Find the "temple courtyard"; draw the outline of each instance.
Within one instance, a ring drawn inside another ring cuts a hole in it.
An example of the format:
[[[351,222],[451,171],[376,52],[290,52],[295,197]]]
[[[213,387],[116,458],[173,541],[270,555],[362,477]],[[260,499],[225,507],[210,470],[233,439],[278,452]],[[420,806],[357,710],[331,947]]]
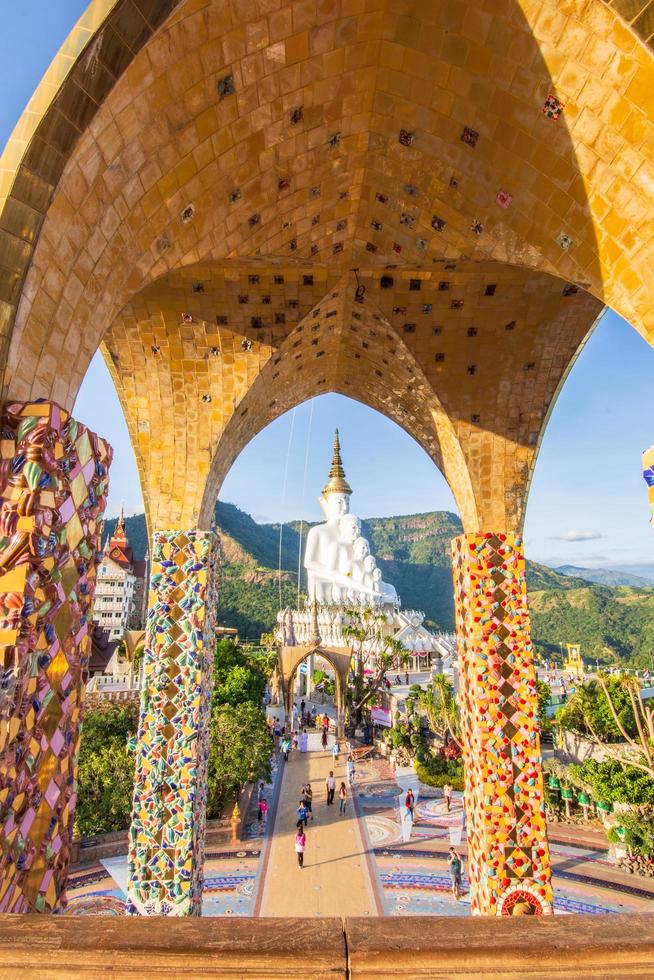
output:
[[[467,892],[457,904],[452,900],[447,862],[447,850],[453,842],[463,856],[466,852],[466,839],[462,824],[462,794],[455,793],[450,814],[441,798],[417,799],[416,820],[409,843],[402,842],[398,798],[401,791],[386,760],[367,758],[357,767],[357,784],[342,818],[337,805],[327,808],[324,779],[333,766],[331,752],[292,753],[288,763],[277,762],[266,796],[271,803],[267,827],[260,828],[254,803],[249,812],[243,840],[217,849],[207,844],[203,916],[282,917],[399,916],[469,916],[471,911]],[[609,863],[604,835],[591,829],[550,826],[548,834],[552,859],[556,915],[650,912],[654,909],[654,880],[634,878]],[[70,878],[67,915],[125,914],[127,855],[75,868]],[[300,789],[309,780],[314,790],[314,821],[309,820],[304,870],[298,869],[292,844]],[[347,779],[343,754],[334,770],[338,785]]]

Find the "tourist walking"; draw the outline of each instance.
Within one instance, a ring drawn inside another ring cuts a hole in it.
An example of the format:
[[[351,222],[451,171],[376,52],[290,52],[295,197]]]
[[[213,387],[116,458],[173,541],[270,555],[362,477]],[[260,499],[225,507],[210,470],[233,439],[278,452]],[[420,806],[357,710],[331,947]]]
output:
[[[260,823],[262,819],[262,815],[261,804],[264,797],[265,788],[262,780],[259,784],[257,796],[258,808],[258,820]]]
[[[325,783],[327,794],[327,805],[331,805],[334,801],[334,797],[336,785],[336,781],[334,777],[333,771],[330,771],[328,777],[326,777]]]
[[[409,788],[406,795],[405,800],[405,806],[408,816],[413,823],[414,820],[414,815],[415,801],[413,791]]]
[[[312,809],[313,791],[310,783],[307,783],[304,789],[304,796],[305,806],[312,820],[314,819]]]
[[[348,782],[351,787],[353,786],[355,781],[356,773],[355,765],[353,756],[350,754],[347,759],[347,764],[346,762],[347,770]]]
[[[447,782],[443,787],[443,794],[447,812],[449,813],[451,809],[452,796],[453,790],[453,786]]]
[[[328,744],[328,738],[327,729],[323,728],[322,732],[321,741],[322,748],[326,751]]]
[[[345,782],[342,781],[339,790],[339,815],[344,815],[345,813],[347,798],[347,790]]]
[[[261,814],[261,825],[262,829],[265,829],[267,824],[268,806],[267,801],[264,796],[260,802],[259,807]]]
[[[452,890],[454,901],[458,901],[462,893],[462,861],[453,845],[449,850],[448,862],[452,885]]]
[[[339,759],[340,749],[338,737],[336,737],[332,750],[333,760],[334,764],[338,763]]]
[[[306,826],[308,821],[308,809],[307,811],[305,800],[301,799],[298,806],[297,810],[298,818],[298,823]]]
[[[295,837],[295,851],[297,855],[298,864],[300,868],[303,868],[304,854],[306,843],[306,834],[302,824],[299,820]]]
[[[282,751],[284,759],[287,763],[289,757],[289,753],[291,749],[291,743],[289,738],[285,736],[282,741]]]
[[[299,743],[300,752],[305,753],[308,751],[308,735],[305,727],[301,735]]]

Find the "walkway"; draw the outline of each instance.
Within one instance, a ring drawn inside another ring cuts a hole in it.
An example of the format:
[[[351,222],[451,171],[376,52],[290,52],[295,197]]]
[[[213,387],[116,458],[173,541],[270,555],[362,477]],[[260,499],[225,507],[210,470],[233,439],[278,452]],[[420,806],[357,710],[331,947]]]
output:
[[[323,752],[294,752],[285,767],[267,866],[263,874],[263,892],[259,914],[263,916],[357,916],[378,914],[362,836],[362,830],[350,798],[345,816],[339,816],[337,800],[330,808],[326,804],[325,779],[332,765],[331,755]],[[308,781],[312,784],[314,820],[308,823],[304,869],[298,868],[294,847],[298,805],[301,788]],[[345,760],[343,754],[335,770],[338,786],[345,778]]]

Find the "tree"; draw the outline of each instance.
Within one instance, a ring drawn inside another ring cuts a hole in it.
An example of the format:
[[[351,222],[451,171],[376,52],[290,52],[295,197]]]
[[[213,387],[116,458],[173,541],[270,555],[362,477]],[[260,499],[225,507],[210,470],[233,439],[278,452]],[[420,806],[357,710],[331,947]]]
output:
[[[224,639],[217,642],[214,663],[214,686],[212,702],[214,706],[225,704],[235,705],[248,701],[260,705],[265,689],[268,666],[268,658],[246,648],[231,639]]]
[[[207,813],[209,817],[220,816],[226,803],[239,794],[244,784],[249,780],[270,779],[271,770],[272,740],[259,706],[249,702],[236,705],[218,705],[212,712],[209,756]]]
[[[357,665],[355,674],[353,702],[350,709],[357,723],[361,720],[363,709],[378,691],[384,679],[386,671],[398,664],[404,665],[408,658],[408,653],[401,643],[392,636],[386,635],[387,623],[384,615],[371,608],[363,610],[353,609],[346,611],[350,622],[359,624],[343,627],[343,637],[352,643]],[[364,675],[364,662],[372,666],[372,674]]]
[[[419,703],[427,718],[431,729],[446,742],[453,739],[460,748],[460,720],[457,702],[452,685],[445,675],[439,674],[434,677],[430,686],[419,695]]]
[[[632,737],[636,732],[636,728],[630,696],[621,679],[616,677],[592,680],[578,687],[565,706],[557,714],[556,721],[562,728],[577,732],[603,744],[619,741],[622,737],[621,727]]]
[[[126,829],[129,824],[131,813],[135,765],[135,753],[127,748],[128,739],[136,732],[138,723],[138,707],[134,705],[120,706],[109,704],[105,707],[87,712],[83,722],[78,761],[78,782],[75,827],[77,834],[87,836]]]
[[[223,683],[218,687],[214,689],[213,704],[229,704],[233,706],[246,702],[250,702],[256,705],[260,704],[265,688],[265,679],[261,673],[247,666],[238,665],[231,668],[226,675]]]
[[[581,714],[591,740],[603,746],[605,754],[624,767],[629,767],[639,770],[654,780],[654,709],[642,700],[638,679],[626,674],[616,677],[609,677],[599,673],[594,690],[589,683],[575,693]],[[604,732],[609,728],[633,751],[627,755],[622,747],[613,747],[603,739],[598,719],[604,724]],[[607,711],[610,726],[606,718]]]
[[[547,714],[547,709],[551,703],[551,698],[552,694],[550,686],[544,681],[536,678],[536,689],[538,705],[537,710],[537,716],[540,729],[550,731],[551,729],[551,722]]]

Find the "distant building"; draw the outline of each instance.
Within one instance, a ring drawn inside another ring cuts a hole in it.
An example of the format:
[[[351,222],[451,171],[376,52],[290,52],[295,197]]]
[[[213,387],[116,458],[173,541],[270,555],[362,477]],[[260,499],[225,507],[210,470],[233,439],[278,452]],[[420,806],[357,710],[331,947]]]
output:
[[[105,546],[97,577],[94,619],[108,635],[111,642],[121,640],[126,629],[136,630],[144,628],[147,597],[148,555],[143,561],[135,560],[126,535],[123,512],[112,535]]]
[[[110,641],[108,633],[104,630],[95,621],[92,625],[91,642],[91,654],[88,666],[88,672],[89,678],[104,674],[114,654],[118,641]]]

